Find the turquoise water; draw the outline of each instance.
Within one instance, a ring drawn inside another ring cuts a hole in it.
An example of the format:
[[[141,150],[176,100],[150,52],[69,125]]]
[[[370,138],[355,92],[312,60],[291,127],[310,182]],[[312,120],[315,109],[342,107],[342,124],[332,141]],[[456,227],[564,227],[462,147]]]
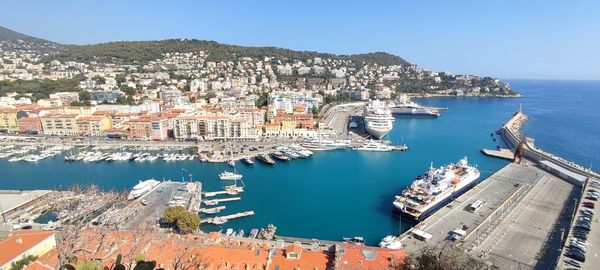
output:
[[[529,136],[533,136],[539,146],[560,155],[586,165],[592,163],[600,166],[600,115],[595,112],[600,102],[600,82],[566,81],[511,81],[513,88],[524,94],[526,98],[514,99],[443,98],[420,100],[422,104],[450,108],[438,119],[420,119],[398,118],[389,139],[396,143],[402,141],[410,147],[409,152],[367,153],[347,150],[318,152],[312,158],[285,163],[279,162],[273,168],[257,162],[254,167],[238,166],[238,171],[243,172],[246,189],[241,201],[226,203],[225,213],[254,210],[256,215],[228,222],[223,226],[247,231],[272,223],[278,226],[278,235],[338,240],[345,236],[363,236],[371,244],[376,244],[383,236],[407,229],[409,224],[399,224],[398,219],[391,216],[390,209],[393,196],[407,186],[415,176],[423,172],[431,162],[438,166],[466,157],[481,170],[483,179],[504,165],[505,161],[487,157],[480,153],[480,148],[494,148],[503,143],[493,140],[490,134],[509,118],[521,102],[530,120],[525,130]],[[124,189],[132,187],[138,180],[152,177],[178,179],[180,169],[185,168],[204,184],[204,190],[218,190],[223,184],[216,175],[229,167],[224,164],[202,164],[197,161],[186,161],[173,163],[157,162],[153,164],[121,163],[65,163],[60,157],[35,163],[22,163],[12,164],[0,159],[0,189],[64,188],[76,183],[95,183],[106,189]]]

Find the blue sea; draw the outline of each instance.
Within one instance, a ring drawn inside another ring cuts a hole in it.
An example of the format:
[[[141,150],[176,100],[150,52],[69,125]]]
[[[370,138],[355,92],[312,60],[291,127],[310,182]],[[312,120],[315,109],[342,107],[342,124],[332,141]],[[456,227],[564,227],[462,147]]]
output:
[[[500,138],[490,135],[504,123],[520,105],[530,118],[524,130],[542,148],[586,166],[600,167],[600,81],[509,80],[514,90],[523,94],[524,98],[444,98],[422,99],[417,101],[425,105],[449,108],[440,118],[397,118],[389,138],[394,144],[405,143],[411,148],[408,152],[368,153],[348,150],[317,152],[312,158],[285,163],[279,162],[273,168],[257,162],[254,167],[238,166],[238,170],[243,174],[246,188],[241,201],[226,203],[226,213],[254,210],[257,215],[230,221],[222,226],[248,231],[252,228],[260,228],[272,223],[278,227],[277,235],[336,240],[349,236],[364,236],[369,244],[376,244],[384,235],[401,233],[411,225],[391,216],[391,205],[394,196],[410,183],[415,176],[425,171],[431,165],[440,166],[467,156],[470,162],[478,166],[484,179],[503,166],[507,162],[482,155],[480,149],[504,146]],[[203,182],[204,190],[220,190],[224,184],[217,178],[217,174],[229,168],[224,164],[202,164],[196,160],[172,163],[158,162],[151,164],[121,163],[65,163],[60,156],[34,164],[21,162],[14,164],[0,159],[0,189],[28,189],[65,188],[76,183],[94,183],[106,189],[124,190],[131,187],[139,180],[153,177],[178,180],[182,167],[192,173],[194,178]]]

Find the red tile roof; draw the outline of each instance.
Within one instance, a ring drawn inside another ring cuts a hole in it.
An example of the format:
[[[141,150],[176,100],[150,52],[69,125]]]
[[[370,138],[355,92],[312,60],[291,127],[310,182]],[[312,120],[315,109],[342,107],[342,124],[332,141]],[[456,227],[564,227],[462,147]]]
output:
[[[9,262],[21,254],[27,251],[39,243],[48,238],[54,236],[54,232],[50,231],[20,231],[1,241],[0,242],[0,261],[0,265],[3,265]]]

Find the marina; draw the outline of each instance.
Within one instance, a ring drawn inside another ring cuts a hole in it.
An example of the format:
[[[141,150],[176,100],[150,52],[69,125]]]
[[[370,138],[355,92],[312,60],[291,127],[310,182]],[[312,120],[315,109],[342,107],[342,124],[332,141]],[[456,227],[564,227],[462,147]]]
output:
[[[348,147],[331,151],[315,151],[311,158],[299,158],[289,162],[278,162],[274,167],[254,159],[254,166],[246,166],[239,161],[235,169],[244,176],[245,187],[243,199],[206,207],[228,206],[219,215],[243,212],[252,209],[256,215],[228,221],[227,225],[237,231],[265,227],[267,222],[277,224],[280,234],[299,237],[338,240],[350,235],[363,236],[367,244],[376,245],[386,236],[410,229],[413,225],[406,221],[400,222],[390,214],[390,203],[401,190],[410,185],[412,179],[423,172],[431,162],[441,165],[454,162],[463,155],[469,156],[469,163],[476,164],[481,173],[481,183],[485,183],[490,175],[506,165],[506,161],[488,157],[481,153],[482,148],[495,149],[499,146],[506,148],[502,139],[494,133],[495,142],[490,136],[512,113],[519,103],[523,103],[531,119],[523,131],[536,138],[536,145],[547,147],[546,152],[561,153],[563,157],[582,163],[593,159],[593,146],[587,146],[576,153],[560,147],[569,143],[556,143],[555,138],[569,134],[543,132],[543,127],[548,121],[542,104],[553,104],[557,97],[538,102],[537,92],[525,92],[526,98],[518,100],[508,99],[451,99],[445,98],[418,100],[425,106],[449,108],[448,112],[437,118],[399,118],[394,121],[394,128],[386,138],[396,144],[407,143],[411,150],[405,153],[399,151],[379,152],[350,151]],[[140,180],[154,178],[158,180],[179,178],[179,171],[183,168],[194,174],[194,178],[202,181],[204,191],[221,191],[234,181],[221,181],[216,177],[224,170],[233,170],[227,164],[184,160],[169,163],[159,158],[154,162],[65,162],[62,156],[58,155],[38,162],[10,162],[6,159],[0,159],[0,170],[13,177],[0,183],[1,189],[65,189],[76,183],[84,184],[95,183],[107,190],[129,190]],[[185,154],[198,154],[197,150],[219,149],[206,143],[197,146],[182,142],[151,142],[158,145],[155,150],[139,148],[139,152],[153,152],[173,146],[173,154],[181,147],[193,150]],[[363,197],[375,199],[359,200],[331,195],[334,190],[336,194],[352,194],[359,189]],[[308,217],[319,219],[321,223],[296,226],[298,220]],[[338,222],[349,215],[368,222]],[[115,140],[96,144],[107,144],[112,150],[120,147]],[[11,142],[15,148],[25,147],[31,142]],[[290,196],[311,197],[311,200],[289,200]],[[248,144],[247,149],[261,145],[243,142],[233,144],[233,146]],[[345,207],[330,204],[331,197],[339,200]],[[149,142],[125,142],[147,148]],[[145,215],[155,220],[157,210]],[[65,143],[48,141],[47,145]],[[482,116],[473,118],[474,112]],[[208,225],[207,230],[213,230],[212,225]],[[491,205],[489,201],[481,209]],[[165,198],[163,205],[171,198]],[[278,192],[273,194],[275,187]]]

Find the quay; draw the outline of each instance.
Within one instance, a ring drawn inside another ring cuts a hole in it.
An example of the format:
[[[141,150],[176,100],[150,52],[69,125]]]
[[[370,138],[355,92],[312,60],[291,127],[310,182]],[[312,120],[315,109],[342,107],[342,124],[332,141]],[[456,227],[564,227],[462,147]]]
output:
[[[455,247],[471,254],[500,269],[548,269],[566,267],[560,260],[573,221],[578,199],[582,196],[586,183],[598,178],[596,173],[579,165],[543,151],[533,145],[533,139],[522,136],[519,131],[528,118],[520,109],[502,127],[499,132],[510,148],[497,151],[485,149],[481,151],[491,156],[507,159],[516,159],[504,167],[418,224],[412,229],[402,234],[400,238],[407,252],[415,252],[426,246]],[[478,200],[484,201],[483,206],[473,212],[470,208],[471,204]],[[467,232],[457,240],[453,240],[452,232],[459,229]],[[596,237],[596,244],[600,237],[600,233],[592,228],[591,238]],[[598,261],[594,253],[588,251],[589,260]]]
[[[225,207],[227,206],[216,206],[218,207],[208,208],[201,208],[197,211],[201,213],[205,213],[209,214],[214,211],[215,212],[219,212],[227,208]]]
[[[224,202],[236,201],[241,200],[241,197],[232,197],[228,198],[224,198],[218,199],[208,200],[204,202],[202,202],[206,205],[210,205],[212,203],[218,204]]]
[[[224,195],[228,194],[228,191],[224,191],[226,190],[222,191],[208,192],[204,192],[203,195],[205,197],[213,197],[219,195]]]
[[[512,160],[513,160],[514,156],[514,154],[511,150],[502,148],[501,148],[498,150],[482,149],[481,152],[488,156],[490,156],[503,159]]]
[[[233,219],[245,217],[254,215],[256,213],[253,211],[248,211],[244,212],[241,212],[233,214],[221,216],[214,216],[216,217],[201,220],[201,223],[214,223],[212,222],[216,219],[219,219],[227,221]]]

